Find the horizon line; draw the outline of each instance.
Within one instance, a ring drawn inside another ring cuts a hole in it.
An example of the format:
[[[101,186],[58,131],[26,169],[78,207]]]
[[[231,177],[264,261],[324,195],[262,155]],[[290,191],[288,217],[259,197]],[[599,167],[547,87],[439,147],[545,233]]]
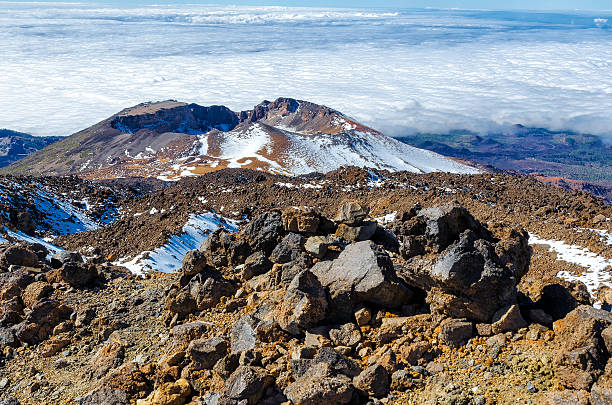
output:
[[[498,11],[538,13],[577,12],[590,12],[594,13],[601,12],[612,12],[612,9],[585,9],[581,8],[563,9],[541,9],[519,8],[472,8],[450,7],[395,7],[391,6],[373,7],[362,6],[358,7],[344,6],[313,6],[309,5],[297,6],[282,5],[262,4],[255,5],[233,4],[228,4],[209,2],[184,2],[186,3],[159,2],[125,5],[124,2],[116,0],[104,0],[91,2],[75,1],[47,1],[43,0],[33,1],[14,1],[0,0],[0,4],[29,5],[102,5],[108,5],[113,4],[119,8],[128,8],[134,6],[146,7],[163,6],[216,6],[239,7],[277,7],[297,9],[302,8],[331,9],[368,9],[411,10],[453,11],[471,11],[494,12]]]

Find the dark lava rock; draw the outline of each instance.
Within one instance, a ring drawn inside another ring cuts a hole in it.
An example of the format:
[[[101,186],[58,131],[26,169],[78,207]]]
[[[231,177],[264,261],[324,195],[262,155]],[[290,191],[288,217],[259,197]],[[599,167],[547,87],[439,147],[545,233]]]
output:
[[[332,321],[349,320],[352,316],[354,306],[360,303],[367,303],[386,308],[397,308],[410,302],[414,297],[413,291],[406,287],[396,275],[389,256],[373,242],[365,241],[348,245],[336,260],[319,262],[313,266],[311,270],[317,277],[323,286],[328,288],[331,300],[331,307],[332,313],[328,316]]]

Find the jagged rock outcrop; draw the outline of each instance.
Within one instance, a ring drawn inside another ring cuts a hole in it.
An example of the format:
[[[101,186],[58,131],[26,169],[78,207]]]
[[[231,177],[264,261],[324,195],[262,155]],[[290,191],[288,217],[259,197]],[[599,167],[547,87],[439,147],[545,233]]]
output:
[[[473,218],[465,209],[454,205],[417,211],[410,216],[404,223],[397,226],[404,245],[409,245],[401,250],[406,262],[396,265],[397,272],[407,283],[419,287],[427,292],[427,300],[433,312],[456,318],[467,318],[480,322],[490,322],[498,310],[517,304],[517,291],[516,286],[527,270],[531,249],[527,243],[527,235],[523,232],[513,232],[503,243],[493,238],[490,232]],[[438,253],[433,256],[427,252]]]

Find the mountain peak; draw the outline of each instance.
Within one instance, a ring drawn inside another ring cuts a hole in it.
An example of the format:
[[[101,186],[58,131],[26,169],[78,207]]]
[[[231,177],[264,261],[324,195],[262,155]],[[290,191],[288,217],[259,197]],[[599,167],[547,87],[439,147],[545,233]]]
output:
[[[110,179],[120,177],[155,177],[166,180],[175,180],[187,176],[194,176],[225,168],[248,168],[280,174],[299,175],[314,172],[328,172],[344,165],[416,172],[444,171],[470,173],[476,170],[434,153],[408,146],[373,129],[360,124],[334,109],[306,101],[289,98],[279,98],[274,101],[264,101],[248,111],[236,112],[222,105],[204,106],[171,100],[144,103],[128,108],[93,126],[77,133],[9,167],[6,171],[12,173],[33,173],[53,175],[75,174],[88,179]]]

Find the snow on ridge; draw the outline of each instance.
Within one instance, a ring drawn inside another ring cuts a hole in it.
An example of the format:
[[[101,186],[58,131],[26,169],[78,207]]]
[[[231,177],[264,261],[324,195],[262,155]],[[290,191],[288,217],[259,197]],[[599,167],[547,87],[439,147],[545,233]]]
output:
[[[96,221],[89,217],[85,211],[75,207],[71,204],[47,193],[43,191],[38,191],[34,197],[34,201],[36,206],[39,211],[45,214],[45,221],[51,227],[52,231],[59,235],[71,234],[99,229],[100,225]]]
[[[594,297],[595,291],[602,286],[612,287],[612,260],[602,257],[579,245],[569,245],[562,241],[550,240],[543,239],[534,234],[529,233],[529,243],[533,245],[536,244],[549,245],[549,251],[557,253],[557,260],[568,262],[586,268],[584,272],[580,274],[575,274],[568,271],[562,271],[557,274],[557,277],[570,281],[579,281],[585,284],[590,294]]]
[[[22,232],[16,232],[9,229],[5,227],[4,230],[5,236],[19,241],[31,243],[35,244],[37,243],[43,245],[49,252],[48,258],[59,252],[64,250],[40,238],[28,235]],[[8,243],[9,241],[0,235],[0,243]]]
[[[222,227],[232,232],[237,232],[237,226],[235,221],[219,216],[213,213],[205,213],[201,214],[191,214],[187,223],[183,226],[181,234],[171,236],[167,242],[162,246],[151,251],[145,251],[133,257],[127,257],[121,258],[112,264],[124,267],[137,275],[143,275],[150,271],[157,271],[165,273],[169,273],[178,270],[181,266],[182,260],[187,252],[194,249],[198,249],[211,232]]]

